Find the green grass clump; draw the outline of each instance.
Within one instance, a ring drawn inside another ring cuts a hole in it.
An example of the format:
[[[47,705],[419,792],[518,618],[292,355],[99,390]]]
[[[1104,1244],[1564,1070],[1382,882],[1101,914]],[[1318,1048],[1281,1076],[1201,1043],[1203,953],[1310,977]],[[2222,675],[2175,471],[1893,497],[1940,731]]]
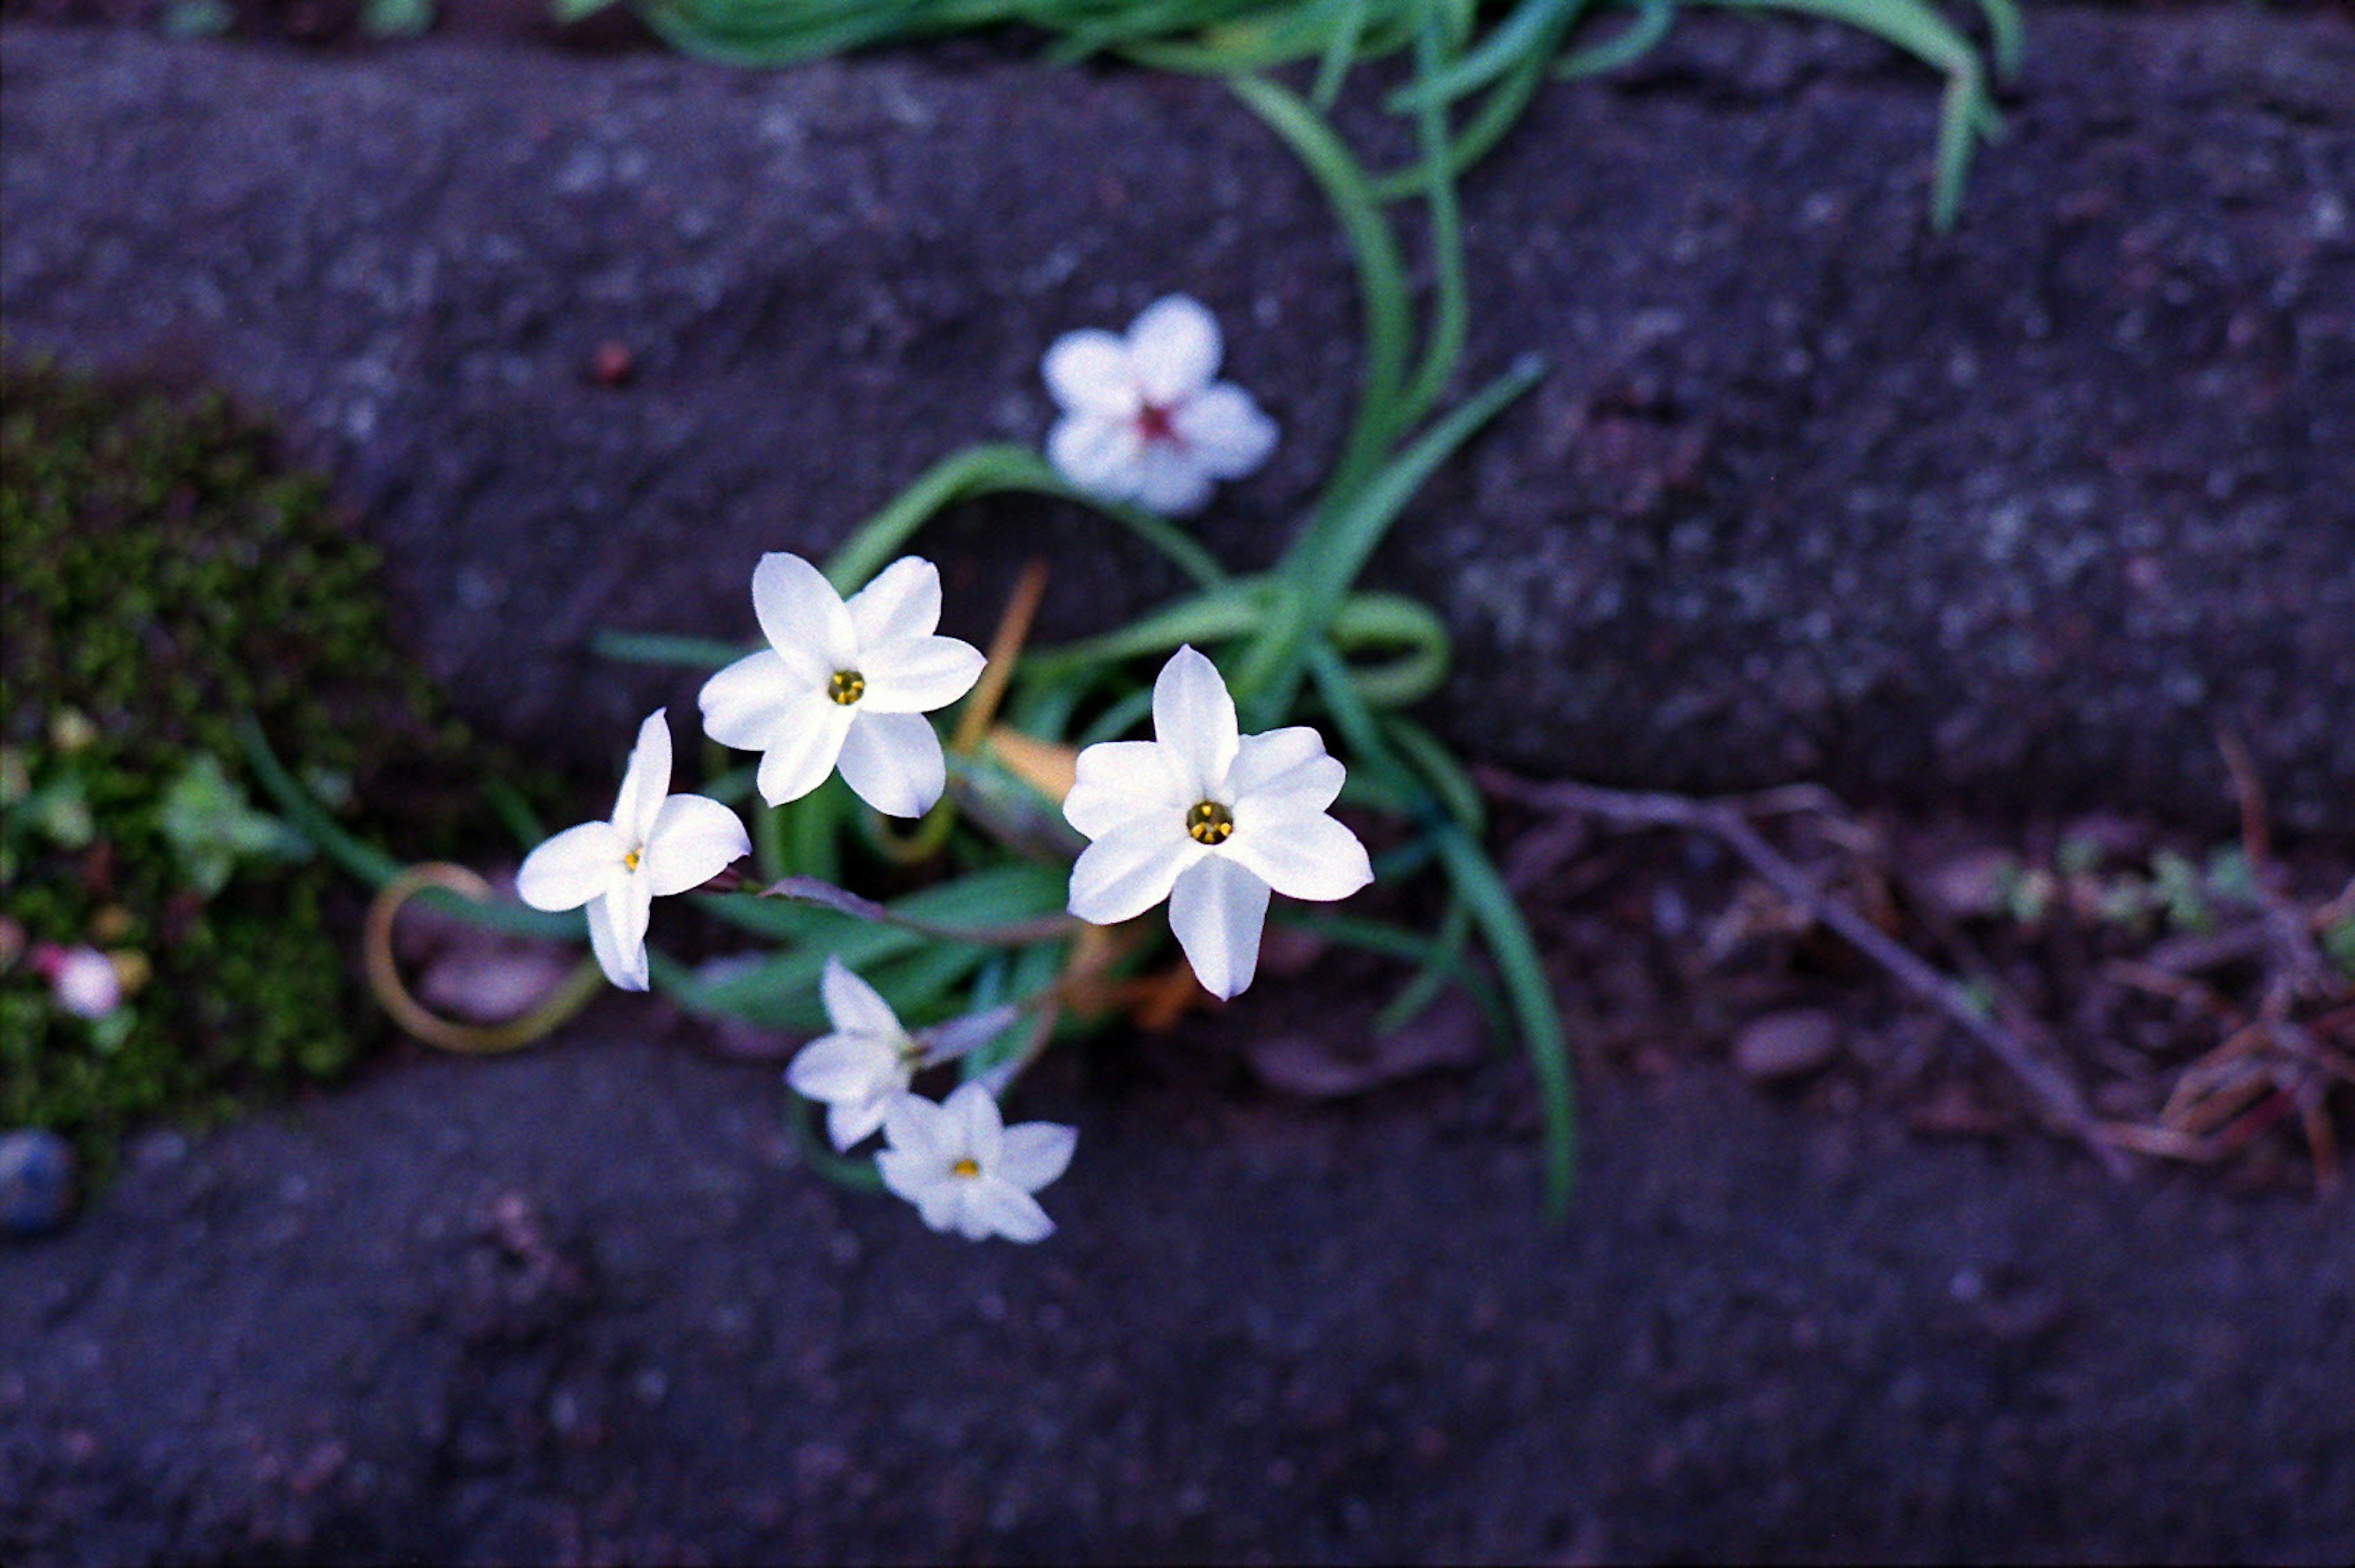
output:
[[[72,1136],[102,1168],[117,1134],[150,1117],[200,1121],[345,1068],[375,1028],[327,919],[336,874],[293,829],[256,807],[241,757],[239,723],[252,715],[324,795],[349,800],[400,770],[414,784],[418,760],[450,755],[463,737],[430,723],[422,677],[392,655],[373,552],[344,528],[322,479],[280,467],[267,428],[218,397],[112,388],[37,365],[0,366],[0,1125],[43,1125]],[[97,946],[135,982],[123,1007],[94,1022],[58,1008],[33,960],[39,944]]]
[[[1389,107],[1408,117],[1436,106],[1461,122],[1444,147],[1376,182],[1381,198],[1393,201],[1428,190],[1439,162],[1459,175],[1506,137],[1546,81],[1615,71],[1646,53],[1672,31],[1680,5],[1783,13],[1840,23],[1876,37],[1945,76],[1930,218],[1938,230],[1953,227],[1975,151],[2004,133],[1992,83],[2016,72],[2024,44],[2019,0],[549,0],[554,16],[568,22],[624,2],[676,48],[742,65],[776,66],[959,33],[1026,27],[1045,35],[1050,54],[1066,59],[1114,55],[1147,67],[1233,77],[1297,65],[1315,67],[1314,102],[1327,109],[1358,64],[1416,56],[1416,80],[1391,92]],[[1983,44],[1955,19],[1975,12]]]

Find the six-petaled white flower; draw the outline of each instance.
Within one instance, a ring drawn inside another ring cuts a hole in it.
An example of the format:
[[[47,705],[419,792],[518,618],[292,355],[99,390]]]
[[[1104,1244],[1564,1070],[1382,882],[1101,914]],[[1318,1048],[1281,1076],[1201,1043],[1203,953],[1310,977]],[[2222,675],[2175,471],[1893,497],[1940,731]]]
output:
[[[930,560],[910,556],[893,562],[846,602],[812,563],[787,552],[763,555],[751,581],[755,611],[771,647],[733,663],[709,678],[699,697],[705,730],[724,746],[763,752],[757,777],[761,795],[774,806],[815,790],[838,764],[847,784],[874,809],[895,817],[922,816],[938,800],[945,783],[943,750],[926,713],[959,699],[975,685],[985,661],[981,652],[961,640],[935,635],[942,609],[939,572]]]
[[[1004,1127],[996,1100],[980,1083],[967,1082],[939,1104],[909,1092],[892,1095],[885,1109],[883,1125],[890,1146],[876,1156],[878,1168],[889,1189],[916,1205],[925,1224],[936,1232],[953,1230],[976,1242],[995,1233],[1017,1242],[1036,1243],[1051,1233],[1055,1225],[1031,1195],[1057,1179],[1068,1166],[1077,1142],[1075,1128],[1039,1121]]]
[[[923,1047],[908,1033],[887,1000],[835,956],[829,955],[821,983],[821,996],[832,1031],[806,1044],[791,1062],[786,1074],[789,1085],[805,1097],[826,1103],[828,1133],[837,1149],[844,1151],[881,1127],[890,1098],[906,1091],[917,1068],[929,1064]]]
[[[518,872],[517,891],[526,903],[547,912],[586,906],[592,951],[607,976],[619,987],[643,991],[649,986],[645,940],[652,898],[682,892],[703,883],[751,849],[744,826],[733,812],[715,800],[694,795],[668,795],[673,748],[663,709],[645,720],[622,783],[613,819],[571,827],[542,843],[527,856]]]
[[[1109,924],[1135,917],[1167,898],[1174,932],[1202,986],[1223,998],[1241,993],[1252,980],[1271,890],[1299,900],[1329,901],[1347,897],[1372,880],[1365,847],[1329,813],[1345,772],[1313,728],[1295,727],[1240,737],[1235,709],[1221,676],[1209,658],[1188,645],[1172,656],[1156,679],[1153,705],[1156,740],[1101,743],[1082,751],[1063,812],[1072,826],[1092,841],[1073,868],[1070,912],[1094,924]]]
[[[1113,500],[1135,500],[1157,511],[1180,516],[1198,512],[1209,500],[1214,481],[1243,477],[1263,464],[1277,442],[1277,428],[1241,388],[1214,379],[1223,352],[1220,331],[1212,314],[1189,296],[1174,293],[1146,308],[1124,337],[1097,328],[1066,333],[1050,347],[1041,372],[1063,414],[1050,432],[1047,450],[1053,465],[1076,486]]]

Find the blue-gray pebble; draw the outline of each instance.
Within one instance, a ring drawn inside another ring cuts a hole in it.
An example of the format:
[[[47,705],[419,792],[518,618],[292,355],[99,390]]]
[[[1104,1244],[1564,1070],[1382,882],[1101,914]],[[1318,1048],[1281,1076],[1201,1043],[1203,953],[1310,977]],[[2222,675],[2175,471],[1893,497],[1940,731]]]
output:
[[[71,1211],[74,1193],[75,1157],[71,1144],[56,1133],[43,1128],[20,1128],[0,1134],[0,1228],[12,1237],[27,1238],[42,1235],[60,1226]]]

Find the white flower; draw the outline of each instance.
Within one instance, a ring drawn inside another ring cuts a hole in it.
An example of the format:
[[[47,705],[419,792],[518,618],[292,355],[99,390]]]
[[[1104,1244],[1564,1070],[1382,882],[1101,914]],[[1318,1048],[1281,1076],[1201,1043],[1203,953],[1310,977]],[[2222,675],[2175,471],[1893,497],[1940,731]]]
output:
[[[1135,500],[1170,516],[1198,513],[1209,498],[1214,480],[1241,478],[1261,467],[1277,442],[1277,427],[1240,387],[1213,380],[1223,351],[1219,326],[1209,310],[1189,296],[1173,293],[1151,304],[1135,320],[1125,338],[1097,328],[1066,333],[1050,347],[1041,372],[1063,414],[1049,434],[1047,455],[1073,485],[1113,500]]]
[[[1156,680],[1153,704],[1156,741],[1108,742],[1089,747],[1077,759],[1077,779],[1063,805],[1067,820],[1092,841],[1073,868],[1070,912],[1094,924],[1112,924],[1138,915],[1167,897],[1173,928],[1200,983],[1214,995],[1231,998],[1252,983],[1271,889],[1298,900],[1330,901],[1348,896],[1372,880],[1369,858],[1358,837],[1327,812],[1342,784],[1345,771],[1313,728],[1295,727],[1240,737],[1234,706],[1217,667],[1188,645],[1172,656]]]
[[[882,996],[833,955],[829,955],[821,984],[821,995],[832,1031],[806,1044],[789,1065],[785,1078],[792,1088],[807,1098],[826,1103],[828,1133],[837,1151],[847,1149],[881,1127],[890,1098],[906,1091],[917,1068],[927,1063],[923,1048],[909,1034]]]
[[[673,748],[663,709],[645,720],[622,782],[613,820],[573,826],[542,843],[527,856],[518,872],[517,891],[527,904],[549,912],[588,905],[587,922],[596,959],[614,986],[634,991],[648,988],[648,962],[645,944],[652,898],[692,890],[751,850],[748,834],[736,814],[716,801],[695,795],[668,795]]]
[[[1076,1146],[1075,1128],[1039,1121],[1005,1127],[996,1101],[980,1083],[967,1082],[939,1105],[914,1093],[894,1094],[885,1107],[883,1125],[890,1146],[877,1154],[878,1169],[889,1189],[915,1204],[925,1224],[935,1232],[956,1231],[972,1241],[996,1233],[1017,1242],[1034,1243],[1050,1234],[1055,1225],[1031,1195],[1063,1174]]]
[[[846,603],[813,564],[790,553],[764,554],[751,581],[755,610],[771,648],[735,662],[709,678],[698,698],[706,731],[714,739],[735,749],[764,752],[757,775],[761,794],[773,806],[815,790],[838,764],[847,784],[874,809],[893,816],[920,817],[938,800],[946,781],[942,745],[925,714],[959,699],[975,685],[986,660],[978,650],[959,639],[935,635],[941,611],[940,574],[931,561],[911,556],[896,560]]]
[[[120,972],[112,957],[90,946],[80,946],[59,953],[48,971],[53,998],[61,1009],[76,1017],[94,1020],[105,1018],[122,1002],[123,991]]]

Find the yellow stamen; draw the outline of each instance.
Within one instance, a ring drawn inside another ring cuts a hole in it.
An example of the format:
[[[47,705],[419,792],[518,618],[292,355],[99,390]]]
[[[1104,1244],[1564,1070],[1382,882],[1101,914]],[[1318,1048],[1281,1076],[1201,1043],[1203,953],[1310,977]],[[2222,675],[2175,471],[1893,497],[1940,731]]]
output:
[[[642,863],[642,851],[637,848],[631,848],[623,858],[623,865],[627,870],[635,871]]]
[[[970,1157],[961,1157],[952,1164],[951,1170],[953,1175],[963,1178],[977,1178],[980,1173],[979,1164]]]
[[[1187,831],[1198,843],[1214,845],[1224,842],[1233,832],[1233,822],[1231,813],[1224,805],[1213,801],[1204,800],[1192,806],[1186,815]]]
[[[835,703],[847,706],[857,703],[863,697],[867,684],[859,672],[847,669],[835,672],[830,678],[827,694]]]

